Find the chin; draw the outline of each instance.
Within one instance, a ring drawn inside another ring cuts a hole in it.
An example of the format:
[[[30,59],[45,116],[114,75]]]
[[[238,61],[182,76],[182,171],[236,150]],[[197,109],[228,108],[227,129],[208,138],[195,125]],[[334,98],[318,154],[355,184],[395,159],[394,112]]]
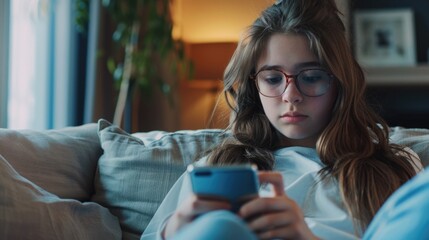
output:
[[[286,129],[283,125],[283,128],[277,128],[280,133],[286,138],[292,141],[297,141],[297,144],[300,145],[298,142],[304,141],[305,142],[313,142],[315,135],[318,135],[316,134],[308,131],[308,128],[297,128],[296,126],[292,128],[290,127],[286,127]]]
[[[300,131],[281,131],[281,132],[286,138],[294,140],[304,140],[310,137],[308,133]]]

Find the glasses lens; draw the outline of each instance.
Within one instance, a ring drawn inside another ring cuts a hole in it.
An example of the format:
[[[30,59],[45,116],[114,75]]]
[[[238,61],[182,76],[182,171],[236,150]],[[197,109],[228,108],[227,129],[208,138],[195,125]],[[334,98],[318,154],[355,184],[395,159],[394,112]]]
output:
[[[302,94],[313,97],[320,96],[326,93],[329,89],[332,77],[326,71],[318,69],[312,69],[310,70],[305,70],[299,73],[296,80],[298,87]]]
[[[270,97],[276,97],[282,95],[286,87],[286,82],[284,74],[282,72],[275,70],[263,70],[258,73],[256,78],[257,80],[257,85],[259,90],[261,94]]]
[[[307,96],[314,97],[320,96],[326,93],[330,86],[332,80],[332,76],[324,70],[318,69],[308,69],[300,72],[295,78],[296,84],[298,88],[301,93]],[[287,83],[285,74],[280,71],[276,70],[263,70],[258,73],[256,77],[258,90],[261,94],[268,97],[274,97],[281,96],[287,87]]]

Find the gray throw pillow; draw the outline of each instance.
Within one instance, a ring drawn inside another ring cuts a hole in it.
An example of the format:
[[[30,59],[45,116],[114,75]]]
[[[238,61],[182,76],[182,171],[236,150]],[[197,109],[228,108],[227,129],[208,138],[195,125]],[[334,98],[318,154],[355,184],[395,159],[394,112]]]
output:
[[[226,135],[223,130],[217,129],[179,131],[175,132],[162,132],[158,131],[143,133],[130,134],[102,119],[98,121],[99,127],[98,131],[102,148],[104,152],[98,163],[98,170],[95,177],[95,193],[91,199],[110,209],[112,213],[118,217],[123,231],[123,239],[139,239],[141,235],[165,196],[174,183],[185,170],[187,165],[198,159],[209,149],[216,146]]]
[[[394,143],[409,147],[419,156],[421,160],[424,167],[429,166],[429,129],[417,128],[392,127],[390,130],[390,141]]]

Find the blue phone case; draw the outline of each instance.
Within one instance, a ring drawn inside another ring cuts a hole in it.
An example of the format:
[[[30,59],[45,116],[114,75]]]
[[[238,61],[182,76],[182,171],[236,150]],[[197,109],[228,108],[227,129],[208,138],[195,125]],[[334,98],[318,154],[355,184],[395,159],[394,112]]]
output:
[[[211,197],[223,199],[230,201],[232,205],[232,211],[236,212],[242,204],[252,198],[258,196],[259,183],[256,171],[254,167],[250,165],[240,165],[216,167],[196,167],[191,164],[188,168],[188,172],[190,176],[193,191],[197,196],[206,197]]]

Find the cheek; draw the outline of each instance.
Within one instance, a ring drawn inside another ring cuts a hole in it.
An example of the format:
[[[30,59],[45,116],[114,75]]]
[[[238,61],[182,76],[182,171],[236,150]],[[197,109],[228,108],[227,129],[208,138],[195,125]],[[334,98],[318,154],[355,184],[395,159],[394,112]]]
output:
[[[331,119],[332,113],[336,98],[336,94],[329,94],[331,95],[326,95],[324,99],[319,99],[319,101],[315,100],[312,105],[313,107],[313,111],[321,121],[322,121],[326,124]]]
[[[260,94],[260,98],[262,105],[263,109],[266,115],[270,120],[275,117],[273,116],[276,114],[277,114],[275,110],[277,108],[275,107],[277,103],[276,104],[275,98],[271,98],[261,97],[261,95]]]

